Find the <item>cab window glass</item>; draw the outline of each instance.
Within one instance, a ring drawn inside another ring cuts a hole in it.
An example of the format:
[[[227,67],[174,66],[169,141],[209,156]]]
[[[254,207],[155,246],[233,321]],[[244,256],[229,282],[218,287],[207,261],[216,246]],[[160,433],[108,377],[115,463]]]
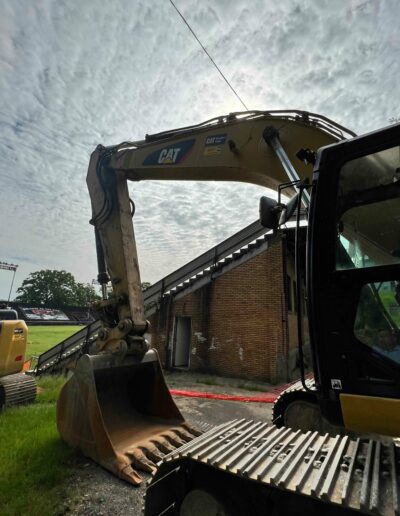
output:
[[[354,327],[354,333],[357,339],[370,347],[378,353],[396,363],[400,363],[400,281],[387,281],[389,282],[370,283],[364,286],[361,291]]]
[[[337,211],[337,227],[336,270],[371,267],[400,263],[400,146],[383,151],[349,161],[341,169],[339,180]]]

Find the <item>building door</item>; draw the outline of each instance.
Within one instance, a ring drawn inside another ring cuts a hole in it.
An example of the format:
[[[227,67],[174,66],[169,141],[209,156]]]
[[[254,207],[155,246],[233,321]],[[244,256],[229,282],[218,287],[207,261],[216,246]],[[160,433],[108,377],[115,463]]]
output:
[[[189,365],[190,344],[191,336],[191,317],[175,317],[175,337],[174,356],[173,367],[188,367]]]

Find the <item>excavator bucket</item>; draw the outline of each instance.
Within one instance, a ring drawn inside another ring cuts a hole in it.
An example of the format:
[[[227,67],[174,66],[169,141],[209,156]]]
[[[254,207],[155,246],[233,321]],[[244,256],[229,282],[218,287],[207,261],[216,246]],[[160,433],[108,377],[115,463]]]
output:
[[[172,398],[165,382],[158,356],[155,350],[150,350],[142,358],[128,355],[124,357],[108,354],[90,356],[84,354],[79,360],[73,374],[61,391],[57,405],[57,426],[62,439],[71,446],[80,448],[83,453],[119,477],[135,485],[139,485],[142,479],[137,470],[143,470],[151,473],[155,471],[157,462],[165,455],[201,433],[189,427]]]

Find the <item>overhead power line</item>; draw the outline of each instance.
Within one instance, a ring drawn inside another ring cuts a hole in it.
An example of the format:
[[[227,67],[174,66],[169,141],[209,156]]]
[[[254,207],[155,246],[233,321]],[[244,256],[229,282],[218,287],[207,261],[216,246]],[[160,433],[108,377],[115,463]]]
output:
[[[169,0],[172,5],[175,9],[192,34],[199,44],[212,63],[219,73],[228,86],[243,106],[248,112],[248,108],[244,102],[225,76],[214,60],[206,49],[185,18],[174,3],[173,0]]]

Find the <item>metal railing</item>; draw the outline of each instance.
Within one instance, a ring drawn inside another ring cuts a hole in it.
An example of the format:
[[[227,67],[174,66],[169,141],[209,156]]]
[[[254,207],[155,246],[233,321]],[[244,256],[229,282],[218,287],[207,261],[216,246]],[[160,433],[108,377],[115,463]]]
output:
[[[267,229],[261,225],[259,221],[257,220],[237,233],[212,248],[165,277],[149,287],[144,292],[144,302],[145,306],[152,305],[160,300],[162,296],[169,293],[178,286],[210,268],[214,267],[217,263],[249,244],[253,241],[267,233]]]

